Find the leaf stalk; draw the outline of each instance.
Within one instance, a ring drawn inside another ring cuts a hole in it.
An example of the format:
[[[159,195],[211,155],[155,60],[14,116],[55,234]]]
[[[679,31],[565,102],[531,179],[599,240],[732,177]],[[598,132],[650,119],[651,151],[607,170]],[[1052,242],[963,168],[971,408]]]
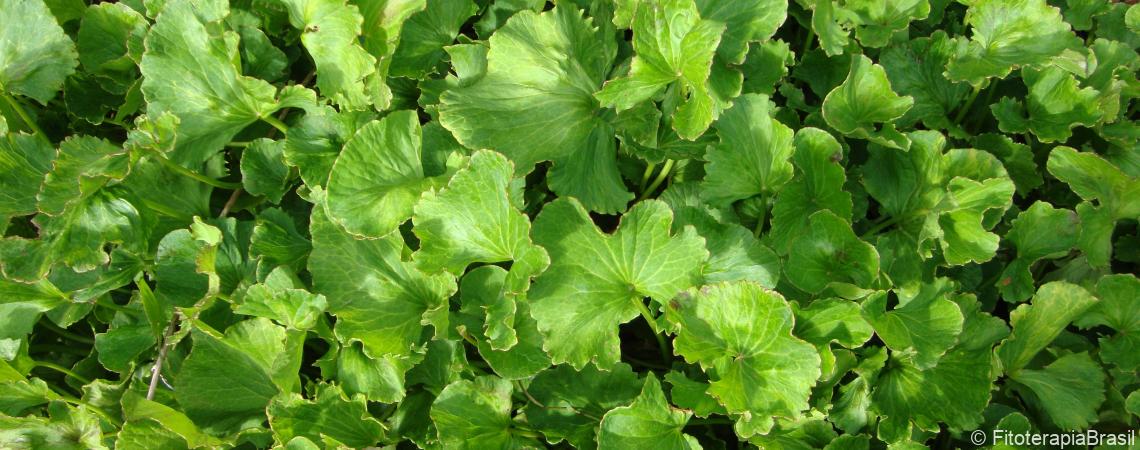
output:
[[[52,147],[54,147],[44,132],[32,118],[19,102],[12,96],[5,92],[0,92],[5,100],[13,109],[29,129],[45,143]]]

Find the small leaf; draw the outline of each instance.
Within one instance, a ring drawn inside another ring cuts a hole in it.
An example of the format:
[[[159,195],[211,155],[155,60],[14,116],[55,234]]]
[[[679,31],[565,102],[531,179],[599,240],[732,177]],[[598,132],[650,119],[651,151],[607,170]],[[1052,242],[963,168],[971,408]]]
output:
[[[655,375],[650,374],[646,380],[640,396],[630,405],[616,408],[606,413],[602,420],[598,435],[598,443],[601,448],[626,448],[697,449],[702,448],[696,438],[682,433],[682,429],[691,416],[691,412],[675,409],[667,402]]]

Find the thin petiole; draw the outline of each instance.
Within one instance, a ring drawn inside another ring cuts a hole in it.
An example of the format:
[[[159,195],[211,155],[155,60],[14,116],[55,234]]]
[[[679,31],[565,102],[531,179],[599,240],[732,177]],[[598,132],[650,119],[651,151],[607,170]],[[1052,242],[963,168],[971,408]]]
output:
[[[50,369],[75,379],[85,385],[91,383],[91,380],[78,374],[71,370],[62,366],[53,363],[41,361],[35,361],[33,366]]]
[[[1,91],[0,93],[9,105],[14,109],[21,119],[33,132],[37,136],[45,143],[52,147],[52,144],[43,131],[38,125],[30,116],[20,103],[13,97],[9,94]]]
[[[648,323],[653,333],[658,345],[661,354],[662,360],[665,366],[670,366],[672,356],[669,352],[663,335],[656,318],[640,298],[635,297],[631,300],[637,307],[641,315]]]
[[[233,190],[241,187],[241,183],[236,183],[217,180],[190,170],[170,160],[163,155],[157,152],[153,152],[152,156],[158,161],[166,167],[179,174],[185,176],[214,187]]]
[[[657,190],[660,186],[668,177],[676,161],[669,159],[664,164],[658,175],[653,181],[642,193],[638,201],[646,200],[651,194]]]
[[[273,116],[266,116],[261,118],[261,120],[269,124],[275,128],[283,134],[287,133],[289,127],[283,122],[277,118]]]

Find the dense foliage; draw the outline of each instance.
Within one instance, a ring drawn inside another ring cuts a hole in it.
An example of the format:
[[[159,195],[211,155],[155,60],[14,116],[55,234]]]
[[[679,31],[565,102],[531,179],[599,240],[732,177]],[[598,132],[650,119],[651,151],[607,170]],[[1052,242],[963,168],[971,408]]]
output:
[[[1140,422],[1140,239],[1139,8],[1105,0],[143,0],[0,0],[0,448],[471,448],[876,448],[969,447],[971,430],[1128,430]]]

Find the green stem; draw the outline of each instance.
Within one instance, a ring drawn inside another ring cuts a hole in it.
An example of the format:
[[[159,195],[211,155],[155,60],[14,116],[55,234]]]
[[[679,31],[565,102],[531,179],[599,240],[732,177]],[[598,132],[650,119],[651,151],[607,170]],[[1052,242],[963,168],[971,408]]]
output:
[[[859,238],[865,240],[871,236],[881,231],[886,228],[896,224],[903,220],[903,217],[899,216],[895,216],[877,223],[869,229],[860,235]]]
[[[49,320],[45,320],[40,323],[46,328],[58,335],[67,339],[80,343],[90,345],[94,345],[94,340],[91,338],[79,335],[62,328],[56,325]]]
[[[470,334],[465,331],[460,333],[461,337],[468,343],[477,349],[479,348],[478,343],[474,338],[470,336]]]
[[[289,127],[283,122],[275,117],[271,116],[266,116],[261,118],[261,120],[269,124],[275,128],[283,134],[287,133]]]
[[[658,324],[656,318],[640,298],[633,298],[632,301],[637,307],[641,315],[648,323],[652,331],[657,342],[662,359],[662,361],[666,367],[670,366],[672,356],[669,352],[664,337]]]
[[[649,182],[653,172],[656,167],[656,163],[649,163],[646,168],[643,174],[639,187],[640,192],[644,192]]]
[[[672,368],[670,366],[643,360],[627,355],[623,355],[623,357],[636,365],[652,369],[665,370],[669,370]]]
[[[815,34],[814,30],[810,25],[807,29],[807,35],[804,41],[803,46],[803,52],[806,54],[807,51],[811,49],[811,44],[814,42]]]
[[[53,370],[75,379],[81,382],[85,385],[91,383],[91,380],[78,374],[67,368],[53,363],[40,361],[34,361],[34,367],[41,367]]]
[[[163,165],[169,169],[179,174],[193,179],[208,185],[219,188],[233,190],[243,186],[239,183],[228,182],[214,179],[190,170],[170,160],[163,155],[157,152],[153,152],[152,156],[158,160]]]
[[[248,147],[251,143],[252,142],[244,141],[234,141],[226,144],[225,145],[226,147],[233,148],[244,148]]]
[[[954,119],[954,124],[960,124],[962,120],[969,111],[978,96],[980,92],[980,88],[977,86],[973,86],[970,94],[965,103],[959,110]]]
[[[761,198],[761,207],[756,226],[753,230],[754,237],[759,238],[764,226],[767,219],[768,207],[768,199],[766,196]]]
[[[658,175],[648,187],[643,191],[638,201],[646,200],[668,177],[676,161],[670,159],[666,161]]]
[[[30,116],[20,103],[13,97],[9,94],[0,92],[9,105],[14,109],[21,119],[33,132],[37,136],[45,143],[50,146],[54,147],[43,131]]]
[[[710,417],[708,418],[696,418],[690,419],[687,423],[687,425],[713,425],[734,424],[733,420],[729,418]]]
[[[29,351],[32,353],[46,353],[51,352],[66,353],[85,358],[89,356],[89,352],[82,349],[66,345],[48,344],[35,344],[30,347]]]
[[[509,428],[510,433],[516,435],[534,439],[541,439],[542,435],[536,431],[516,424],[516,425]]]

